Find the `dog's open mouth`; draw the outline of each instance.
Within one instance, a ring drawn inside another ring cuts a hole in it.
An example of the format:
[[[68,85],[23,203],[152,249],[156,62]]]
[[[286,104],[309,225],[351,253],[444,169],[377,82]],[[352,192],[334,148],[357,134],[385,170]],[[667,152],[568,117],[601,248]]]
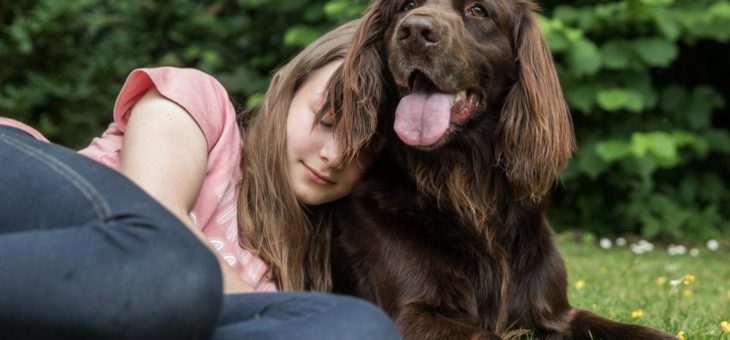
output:
[[[440,90],[429,77],[419,71],[414,71],[409,78],[409,94],[401,99],[396,112],[394,128],[400,139],[408,145],[419,147],[429,147],[437,143],[446,133],[452,125],[462,125],[471,118],[475,112],[478,104],[478,96],[475,91],[466,89],[450,92]]]

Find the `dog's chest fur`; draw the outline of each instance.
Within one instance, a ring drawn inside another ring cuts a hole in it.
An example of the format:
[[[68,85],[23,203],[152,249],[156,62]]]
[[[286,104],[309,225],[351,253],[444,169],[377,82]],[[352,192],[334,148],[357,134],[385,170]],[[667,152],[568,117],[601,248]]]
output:
[[[403,302],[417,300],[426,294],[430,300],[441,292],[454,292],[460,296],[447,296],[439,297],[445,308],[465,309],[470,314],[488,319],[486,310],[482,305],[495,300],[495,283],[489,275],[494,272],[497,261],[491,253],[484,236],[480,234],[475,226],[463,222],[458,213],[443,202],[439,203],[433,198],[421,192],[413,181],[394,159],[379,159],[370,177],[361,183],[342,209],[348,213],[336,225],[343,226],[335,231],[333,251],[335,292],[354,294],[375,301],[396,318]],[[351,278],[363,278],[355,283]],[[451,289],[462,285],[465,289]],[[349,265],[338,265],[339,260]],[[464,306],[464,301],[472,302]]]

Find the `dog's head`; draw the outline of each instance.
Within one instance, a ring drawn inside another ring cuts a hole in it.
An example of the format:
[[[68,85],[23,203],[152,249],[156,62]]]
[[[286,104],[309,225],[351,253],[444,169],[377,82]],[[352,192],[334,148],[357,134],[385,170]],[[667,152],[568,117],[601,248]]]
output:
[[[480,119],[503,98],[505,88],[514,81],[516,67],[508,36],[502,33],[503,23],[489,19],[496,10],[480,3],[456,4],[449,0],[419,2],[412,0],[405,2],[399,7],[385,32],[384,48],[388,69],[403,96],[396,110],[394,128],[398,136],[405,144],[422,149],[433,149],[448,143],[450,139],[458,137],[460,128],[471,121]]]
[[[409,146],[423,150],[436,150],[456,141],[482,122],[493,122],[484,140],[493,146],[494,164],[503,169],[518,198],[538,198],[547,190],[569,158],[574,144],[572,125],[549,51],[540,33],[534,14],[534,5],[526,0],[465,1],[461,0],[375,0],[362,21],[342,68],[341,79],[341,108],[346,120],[363,122],[357,126],[370,126],[370,130],[359,134],[368,138],[376,131],[373,123],[389,98],[395,94],[387,90],[396,87],[399,91],[399,102],[392,118],[393,128],[402,142]]]

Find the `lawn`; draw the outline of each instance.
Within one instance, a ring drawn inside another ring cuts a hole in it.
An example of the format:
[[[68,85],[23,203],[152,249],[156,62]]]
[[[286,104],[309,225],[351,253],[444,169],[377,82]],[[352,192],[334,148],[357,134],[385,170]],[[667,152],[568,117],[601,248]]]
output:
[[[642,254],[636,254],[630,249],[631,243],[620,247],[613,242],[611,249],[603,249],[594,241],[579,241],[574,235],[562,234],[558,236],[558,246],[566,262],[569,279],[569,294],[572,305],[588,308],[617,321],[636,323],[664,330],[672,334],[684,333],[684,339],[719,339],[730,340],[730,333],[723,333],[720,325],[722,321],[730,322],[730,249],[725,245],[713,252],[704,246],[698,246],[691,256],[690,249],[680,255],[669,255],[667,246],[659,246]],[[730,326],[724,324],[726,332]]]

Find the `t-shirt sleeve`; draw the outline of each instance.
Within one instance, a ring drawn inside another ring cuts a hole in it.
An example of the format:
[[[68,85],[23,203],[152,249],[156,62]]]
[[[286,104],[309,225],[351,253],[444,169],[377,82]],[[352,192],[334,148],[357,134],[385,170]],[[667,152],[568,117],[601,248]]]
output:
[[[153,87],[163,96],[179,105],[189,113],[199,126],[203,133],[210,151],[220,138],[226,119],[225,115],[234,112],[226,91],[220,83],[213,77],[199,70],[168,67],[137,69],[130,73],[117,99],[114,109],[114,120],[121,131],[125,131],[131,110],[140,98]]]

